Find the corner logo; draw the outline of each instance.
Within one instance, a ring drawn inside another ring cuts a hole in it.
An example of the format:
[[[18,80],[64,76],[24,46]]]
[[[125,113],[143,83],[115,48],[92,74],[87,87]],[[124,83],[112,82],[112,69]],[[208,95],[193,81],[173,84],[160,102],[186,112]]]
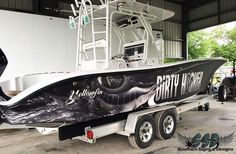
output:
[[[184,148],[179,147],[178,150],[179,151],[210,151],[208,152],[215,151],[224,151],[228,152],[229,151],[233,151],[233,148],[230,148],[222,147],[227,145],[231,142],[232,142],[234,135],[234,133],[224,136],[219,136],[219,134],[215,133],[210,134],[208,133],[204,134],[203,136],[199,133],[198,133],[192,137],[187,137],[178,133],[177,132],[177,137],[179,142],[186,147]]]

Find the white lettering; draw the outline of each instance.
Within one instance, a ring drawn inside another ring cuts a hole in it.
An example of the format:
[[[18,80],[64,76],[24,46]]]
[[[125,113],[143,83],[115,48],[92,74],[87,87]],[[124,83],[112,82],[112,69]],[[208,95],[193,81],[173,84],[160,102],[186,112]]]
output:
[[[170,99],[176,97],[177,97],[178,93],[180,95],[187,95],[187,94],[195,92],[199,90],[201,86],[201,84],[203,77],[203,72],[193,72],[189,73],[185,73],[181,74],[182,76],[182,78],[180,78],[180,74],[175,74],[167,75],[157,76],[157,85],[156,92],[155,101]]]
[[[155,99],[156,101],[160,100],[161,96],[162,82],[162,77],[161,76],[157,76],[157,84],[156,95]]]
[[[94,91],[88,91],[88,89],[84,89],[81,93],[80,90],[75,91],[75,90],[72,91],[70,95],[68,101],[67,99],[66,104],[72,104],[75,100],[80,98],[81,97],[89,97],[94,98],[98,95],[99,95],[103,94],[103,90],[102,92],[99,88]]]

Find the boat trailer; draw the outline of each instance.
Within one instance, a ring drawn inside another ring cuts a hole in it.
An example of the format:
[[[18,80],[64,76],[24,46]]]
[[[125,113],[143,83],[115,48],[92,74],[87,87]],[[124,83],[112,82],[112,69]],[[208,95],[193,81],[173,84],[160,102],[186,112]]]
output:
[[[130,143],[134,148],[142,149],[150,146],[154,140],[155,136],[159,139],[167,139],[171,138],[174,134],[176,129],[177,119],[180,119],[180,114],[190,110],[197,109],[200,111],[204,109],[205,111],[209,111],[209,107],[210,99],[213,97],[209,95],[197,95],[189,99],[184,101],[178,102],[178,105],[173,105],[173,102],[169,102],[163,106],[159,106],[152,108],[129,113],[126,115],[119,114],[119,117],[109,117],[106,119],[99,119],[95,121],[86,123],[81,123],[70,125],[65,125],[58,128],[36,128],[41,134],[46,135],[58,132],[59,140],[74,139],[78,139],[90,143],[95,143],[97,139],[109,135],[114,134],[118,134],[122,135],[127,136]],[[112,121],[112,119],[116,119],[118,121]]]

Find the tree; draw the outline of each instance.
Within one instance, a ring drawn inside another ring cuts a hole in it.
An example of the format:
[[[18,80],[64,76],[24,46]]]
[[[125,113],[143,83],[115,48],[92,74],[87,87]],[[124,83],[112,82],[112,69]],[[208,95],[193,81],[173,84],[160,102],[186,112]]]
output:
[[[189,59],[195,59],[203,57],[222,57],[229,60],[230,61],[236,61],[236,27],[235,27],[231,30],[227,30],[226,26],[222,25],[221,26],[217,26],[217,28],[215,28],[209,31],[203,30],[192,32],[188,34],[188,43]]]
[[[222,57],[228,59],[230,61],[236,61],[236,28],[235,26],[232,30],[228,31],[225,32],[224,37],[223,39],[223,37],[221,38],[219,34],[218,37],[218,42],[220,38],[220,40],[224,40],[224,42],[220,45],[217,46],[217,45],[213,47],[214,53],[213,52],[212,56],[217,57]]]
[[[211,46],[213,42],[213,40],[209,38],[207,32],[206,32],[202,30],[198,31],[192,32],[188,34],[188,53],[189,59],[195,59],[208,56],[211,52]]]
[[[229,60],[229,61],[233,63],[233,73],[235,78],[236,76],[235,66],[236,64],[236,27],[235,27],[231,30],[226,32],[224,36],[225,36],[224,42],[225,41],[221,46],[215,47],[213,55],[216,56],[220,56],[224,58]]]

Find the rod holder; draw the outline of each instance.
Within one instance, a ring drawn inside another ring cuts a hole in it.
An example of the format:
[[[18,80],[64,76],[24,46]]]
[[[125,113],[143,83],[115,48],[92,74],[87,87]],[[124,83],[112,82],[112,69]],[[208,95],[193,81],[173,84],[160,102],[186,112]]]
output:
[[[71,4],[71,6],[74,16],[77,16],[77,14],[75,10],[75,8],[73,4]]]

